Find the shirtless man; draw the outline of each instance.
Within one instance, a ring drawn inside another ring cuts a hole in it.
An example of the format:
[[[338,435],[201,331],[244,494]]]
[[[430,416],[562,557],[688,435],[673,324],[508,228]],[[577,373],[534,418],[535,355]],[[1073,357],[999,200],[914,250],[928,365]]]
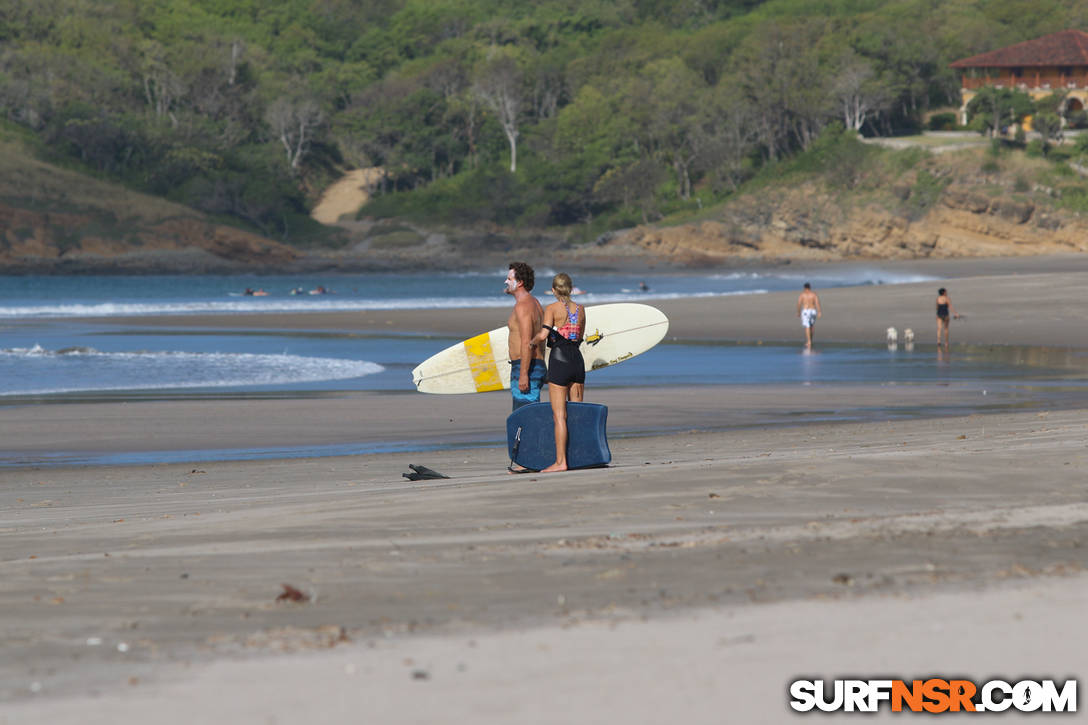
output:
[[[816,293],[812,291],[810,283],[806,282],[803,286],[803,290],[799,297],[797,304],[797,314],[800,318],[806,334],[806,349],[812,349],[815,320],[822,316],[822,311],[819,299]]]
[[[539,301],[531,294],[535,281],[534,269],[522,261],[509,264],[509,270],[505,284],[505,292],[515,298],[515,304],[508,320],[509,336],[509,355],[511,367],[511,390],[514,410],[529,403],[538,402],[546,373],[543,343],[532,345],[533,336],[542,328],[543,310]]]

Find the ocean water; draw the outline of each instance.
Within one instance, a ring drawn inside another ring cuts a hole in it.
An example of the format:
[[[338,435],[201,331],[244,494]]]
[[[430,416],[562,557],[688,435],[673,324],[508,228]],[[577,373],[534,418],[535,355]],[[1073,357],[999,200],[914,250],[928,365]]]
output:
[[[511,303],[502,292],[506,269],[464,273],[313,275],[281,276],[225,275],[182,276],[178,275],[126,276],[102,275],[76,276],[0,276],[0,324],[7,320],[124,316],[402,309],[421,309],[445,307],[505,307]],[[800,288],[803,281],[811,281],[817,289],[828,287],[911,282],[935,279],[927,276],[888,272],[878,268],[830,270],[807,276],[785,267],[772,270],[731,272],[703,275],[650,275],[590,274],[577,276],[574,283],[585,292],[577,299],[587,305],[623,301],[644,301],[730,294],[756,294]],[[544,298],[555,270],[543,269],[537,272],[536,293]],[[268,293],[258,296],[244,294],[246,289]],[[312,294],[323,287],[328,294]],[[639,283],[646,283],[648,290],[642,291]]]
[[[497,268],[476,273],[378,274],[272,276],[235,275],[73,276],[0,276],[0,404],[25,396],[163,391],[213,392],[411,389],[410,370],[421,361],[457,340],[411,335],[354,335],[292,332],[189,330],[155,328],[154,315],[237,314],[347,310],[420,309],[457,306],[506,307],[511,303],[501,290],[507,270]],[[586,304],[737,294],[755,294],[799,288],[802,280],[810,280],[819,288],[845,285],[910,283],[928,278],[873,269],[831,269],[807,276],[785,267],[699,275],[683,274],[628,275],[594,274],[579,276],[575,283],[585,291],[578,300]],[[724,365],[701,350],[680,350],[662,346],[661,350],[595,375],[599,384],[637,384],[662,358],[677,371],[676,382],[713,383],[744,380],[752,376]],[[146,329],[109,324],[109,317],[149,317]],[[536,293],[543,296],[554,270],[540,269]],[[781,378],[789,363],[772,373],[766,365],[755,365],[755,370],[768,370],[767,380]],[[768,347],[758,355],[772,358],[776,352]]]
[[[410,372],[419,362],[460,339],[408,333],[357,334],[323,331],[232,330],[155,327],[155,315],[181,316],[205,313],[240,314],[334,310],[414,309],[463,305],[507,307],[511,302],[502,292],[505,269],[463,274],[366,274],[307,276],[36,276],[0,277],[0,406],[32,397],[106,393],[115,398],[130,394],[300,393],[309,391],[412,390]],[[960,348],[953,359],[938,358],[933,346],[904,347],[824,345],[805,356],[797,345],[688,345],[664,343],[641,356],[593,374],[593,386],[662,385],[877,383],[939,383],[955,381],[1023,382],[1065,379],[1083,360],[1010,348]],[[825,268],[811,275],[783,267],[710,274],[583,275],[575,282],[586,291],[578,300],[588,304],[635,300],[652,304],[654,300],[729,294],[755,294],[799,288],[802,280],[811,280],[817,288],[924,281],[930,278],[872,268]],[[110,324],[109,317],[148,317],[147,326]],[[543,295],[553,270],[540,270],[536,293]],[[244,295],[246,289],[267,291],[265,296]],[[660,370],[669,370],[668,381],[661,381]],[[308,294],[322,286],[327,294]]]

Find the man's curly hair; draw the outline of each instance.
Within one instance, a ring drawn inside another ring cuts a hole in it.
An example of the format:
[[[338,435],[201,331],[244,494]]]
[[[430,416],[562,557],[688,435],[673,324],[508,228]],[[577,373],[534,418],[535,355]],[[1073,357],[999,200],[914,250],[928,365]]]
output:
[[[524,289],[531,292],[535,283],[535,274],[533,268],[525,262],[513,262],[509,264],[509,269],[513,270],[515,279],[523,284]]]

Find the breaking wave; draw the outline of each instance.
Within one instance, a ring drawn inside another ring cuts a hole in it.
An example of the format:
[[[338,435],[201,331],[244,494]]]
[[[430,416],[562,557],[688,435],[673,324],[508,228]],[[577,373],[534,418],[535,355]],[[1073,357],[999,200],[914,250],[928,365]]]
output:
[[[50,351],[37,346],[0,350],[0,396],[126,390],[155,390],[288,385],[357,378],[381,372],[385,369],[376,363],[349,359],[308,357],[286,354],[207,353],[148,351],[120,352],[103,352],[87,347],[73,347]]]

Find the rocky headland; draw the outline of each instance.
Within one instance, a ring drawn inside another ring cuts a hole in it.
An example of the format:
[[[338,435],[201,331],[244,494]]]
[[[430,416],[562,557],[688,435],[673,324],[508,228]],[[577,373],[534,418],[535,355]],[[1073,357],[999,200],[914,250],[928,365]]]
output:
[[[880,203],[844,204],[831,194],[809,187],[739,200],[714,219],[668,227],[643,226],[602,236],[595,244],[572,251],[573,258],[608,260],[635,257],[660,264],[691,267],[726,266],[740,262],[813,261],[989,257],[1088,252],[1088,218],[1010,195],[991,195],[967,185],[955,184],[948,186],[923,213],[911,214]],[[909,199],[909,187],[901,187],[904,202]]]

